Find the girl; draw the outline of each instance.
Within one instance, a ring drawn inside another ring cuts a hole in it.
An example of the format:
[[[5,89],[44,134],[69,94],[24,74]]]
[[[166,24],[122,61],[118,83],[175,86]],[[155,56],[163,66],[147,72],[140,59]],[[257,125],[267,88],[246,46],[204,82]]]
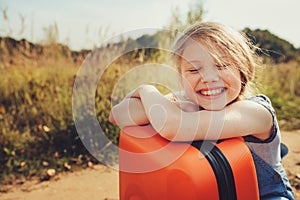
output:
[[[117,105],[113,107],[110,116],[110,121],[121,126],[151,124],[156,131],[163,137],[172,141],[215,140],[240,136],[244,137],[246,143],[251,150],[256,167],[261,199],[294,199],[292,190],[281,162],[280,133],[274,110],[269,99],[263,95],[248,97],[246,93],[250,83],[253,78],[257,60],[254,53],[255,49],[241,34],[219,23],[206,22],[196,24],[187,29],[178,39],[174,45],[173,54],[178,71],[181,76],[180,81],[184,91],[172,95],[164,96],[152,85],[142,85],[133,91],[122,101]]]

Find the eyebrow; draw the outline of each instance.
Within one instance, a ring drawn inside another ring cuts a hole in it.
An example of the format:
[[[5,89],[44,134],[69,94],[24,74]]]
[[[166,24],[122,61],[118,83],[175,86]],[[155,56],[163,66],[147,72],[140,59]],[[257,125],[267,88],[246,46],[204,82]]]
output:
[[[184,59],[183,58],[184,62],[189,63],[198,63],[202,64],[203,62],[200,60],[196,59],[188,60]]]
[[[191,62],[186,62],[186,64],[183,64],[181,68],[186,70],[190,70],[191,68],[194,69],[198,70],[202,68],[202,66],[201,68],[202,64],[198,62],[200,64],[192,63],[194,61]]]
[[[188,62],[193,63],[193,62],[202,63],[202,61],[200,60],[194,59],[196,60],[187,60]]]

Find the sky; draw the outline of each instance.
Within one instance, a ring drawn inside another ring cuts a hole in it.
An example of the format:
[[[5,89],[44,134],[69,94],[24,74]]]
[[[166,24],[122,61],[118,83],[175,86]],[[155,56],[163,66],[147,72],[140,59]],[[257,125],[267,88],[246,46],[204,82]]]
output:
[[[0,0],[0,36],[11,36],[17,39],[25,38],[32,42],[41,42],[46,38],[46,34],[50,27],[57,27],[59,43],[67,44],[72,50],[90,49],[111,38],[122,34],[125,32],[146,28],[155,28],[160,29],[166,27],[170,20],[172,11],[176,9],[183,17],[194,3],[198,0],[53,0],[49,1],[43,0]],[[267,29],[274,34],[292,43],[296,48],[300,47],[300,30],[299,26],[300,12],[300,0],[203,0],[202,1],[205,12],[204,21],[216,21],[230,26],[238,30],[248,27],[252,29]]]

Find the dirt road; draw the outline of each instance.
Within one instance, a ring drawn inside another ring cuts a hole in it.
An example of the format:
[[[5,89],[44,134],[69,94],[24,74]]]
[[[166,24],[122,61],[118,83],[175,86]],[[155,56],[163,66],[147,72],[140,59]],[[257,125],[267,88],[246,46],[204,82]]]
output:
[[[51,180],[43,182],[35,181],[29,181],[22,185],[10,186],[8,193],[0,193],[0,199],[3,200],[71,200],[69,199],[78,200],[115,200],[119,199],[118,190],[118,172],[116,171],[101,165],[97,165],[92,169],[88,169],[71,173],[61,174],[58,175]]]
[[[119,199],[118,186],[118,171],[106,167],[101,165],[97,165],[92,169],[88,169],[77,172],[61,174],[58,175],[51,180],[41,183],[37,181],[29,181],[21,185],[9,186],[9,189],[7,193],[0,193],[0,199],[3,200],[67,200],[71,199],[76,200],[115,200]],[[299,131],[289,132],[283,132],[282,139],[288,146],[290,150],[288,155],[284,160],[284,165],[292,183],[300,183],[300,140],[300,129]],[[296,199],[300,200],[300,190],[294,189]]]

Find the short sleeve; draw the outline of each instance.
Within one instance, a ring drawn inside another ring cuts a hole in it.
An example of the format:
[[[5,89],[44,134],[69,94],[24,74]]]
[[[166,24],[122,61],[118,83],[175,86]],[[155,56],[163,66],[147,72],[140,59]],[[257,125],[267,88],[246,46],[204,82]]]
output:
[[[270,136],[267,140],[263,141],[264,143],[268,143],[272,141],[275,137],[277,134],[277,133],[279,130],[278,122],[276,117],[276,113],[272,105],[271,101],[266,95],[260,94],[253,96],[248,99],[249,100],[257,103],[263,106],[270,112],[272,116],[273,122],[272,132]],[[261,142],[260,140],[252,136],[247,136],[246,135],[245,140],[253,142]],[[254,141],[257,140],[259,141]]]
[[[262,94],[258,94],[258,95],[253,96],[248,99],[248,100],[256,102],[260,104],[261,105],[262,105],[272,113],[272,115],[276,113],[275,112],[273,108],[270,100],[267,96]]]

